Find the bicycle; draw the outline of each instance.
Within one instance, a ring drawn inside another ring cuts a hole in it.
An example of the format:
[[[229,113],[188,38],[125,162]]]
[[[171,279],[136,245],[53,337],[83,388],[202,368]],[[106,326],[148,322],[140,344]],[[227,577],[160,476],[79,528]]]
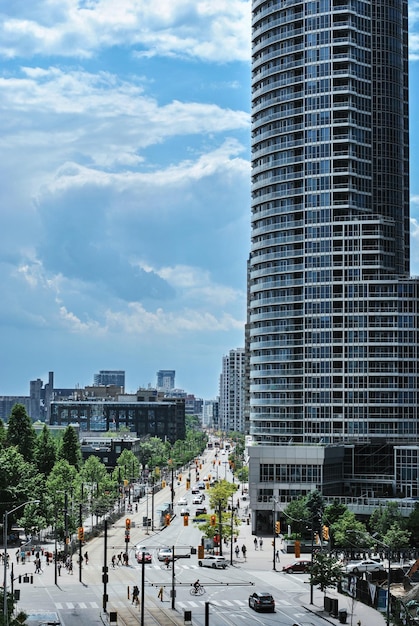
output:
[[[197,587],[193,586],[192,587],[190,591],[190,594],[194,596],[196,596],[203,595],[205,592],[205,588],[202,586],[204,585],[198,585]]]

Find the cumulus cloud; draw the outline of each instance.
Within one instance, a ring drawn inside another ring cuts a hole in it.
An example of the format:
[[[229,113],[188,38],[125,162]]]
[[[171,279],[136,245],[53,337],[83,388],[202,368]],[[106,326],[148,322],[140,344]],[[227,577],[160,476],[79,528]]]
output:
[[[35,3],[35,7],[23,6],[30,3],[13,2],[8,5],[0,25],[0,54],[7,58],[42,55],[53,55],[65,57],[88,58],[104,47],[121,46],[137,47],[137,53],[149,55],[190,57],[208,61],[226,62],[233,60],[244,60],[249,58],[250,44],[250,0],[209,1],[205,0],[160,0],[154,3],[147,0],[99,0],[87,3],[80,0],[46,0]]]

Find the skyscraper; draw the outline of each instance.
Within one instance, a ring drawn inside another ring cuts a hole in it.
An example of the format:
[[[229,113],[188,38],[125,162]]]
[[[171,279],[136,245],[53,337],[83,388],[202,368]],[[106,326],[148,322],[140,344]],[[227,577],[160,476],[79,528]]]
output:
[[[102,385],[106,386],[111,385],[115,385],[125,389],[125,371],[119,370],[101,370],[94,375],[94,385]]]
[[[174,389],[175,385],[175,370],[159,370],[157,373],[157,389],[165,392],[169,392]]]
[[[222,360],[222,372],[220,378],[219,429],[226,431],[233,431],[244,432],[244,383],[245,361],[245,352],[243,348],[231,349],[228,355],[224,356]]]
[[[273,500],[280,508],[293,497],[318,488],[326,495],[367,496],[419,496],[418,465],[418,282],[409,277],[409,159],[408,108],[407,2],[403,0],[252,0],[252,236],[248,275],[247,353],[249,358],[250,433],[254,443],[250,448],[250,480],[257,486],[252,496],[253,525],[270,524]]]

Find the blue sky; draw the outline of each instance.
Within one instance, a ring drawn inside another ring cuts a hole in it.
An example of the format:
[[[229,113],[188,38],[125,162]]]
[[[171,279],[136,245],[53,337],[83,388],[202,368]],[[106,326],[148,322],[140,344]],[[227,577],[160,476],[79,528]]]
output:
[[[250,0],[0,0],[0,127],[0,214],[0,343],[1,347],[0,394],[28,394],[28,380],[46,376],[53,369],[57,387],[92,384],[94,373],[102,369],[125,369],[128,392],[155,382],[157,369],[176,369],[176,385],[207,400],[217,395],[222,356],[232,348],[243,346],[246,299],[246,264],[250,243]],[[411,3],[411,35],[412,273],[419,274],[419,177],[415,174],[419,133],[417,116],[419,39],[416,33],[418,3]]]

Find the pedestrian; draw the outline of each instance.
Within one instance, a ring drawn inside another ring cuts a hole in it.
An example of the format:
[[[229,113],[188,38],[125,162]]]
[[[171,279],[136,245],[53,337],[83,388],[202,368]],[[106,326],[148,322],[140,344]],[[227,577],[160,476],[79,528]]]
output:
[[[84,555],[84,558],[87,566],[89,558],[88,556],[88,552],[86,551]]]
[[[38,556],[38,558],[35,558],[35,573],[37,574],[42,572],[41,567],[41,560]]]
[[[135,506],[135,511],[137,514],[138,510],[138,503],[136,503]]]
[[[259,543],[260,550],[262,550],[263,546],[263,540],[264,539],[260,538]]]
[[[118,565],[122,565],[122,553],[119,553],[117,557],[117,563]]]
[[[240,557],[239,556],[239,554],[240,550],[238,545],[236,545],[235,550],[236,558]]]
[[[247,549],[245,545],[243,543],[242,550],[243,558],[246,559],[246,555]]]
[[[19,563],[20,555],[20,551],[18,548],[15,554],[16,554],[16,561],[18,565]]]
[[[62,565],[61,561],[58,561],[57,565],[58,575],[61,576],[61,571]]]
[[[158,595],[158,597],[161,601],[162,603],[163,601],[163,594],[164,588],[162,587],[160,587]]]
[[[116,563],[116,557],[117,556],[113,555],[111,561],[113,569],[114,567],[115,569]]]
[[[254,545],[256,551],[258,548],[258,541],[256,536],[254,539]]]
[[[68,569],[68,573],[72,575],[73,573],[73,563],[71,558],[69,561]]]
[[[133,586],[132,597],[132,604],[138,605],[139,601],[139,589],[137,585],[135,585]]]
[[[276,562],[280,562],[280,555],[279,550],[276,550],[275,554],[275,558]]]

